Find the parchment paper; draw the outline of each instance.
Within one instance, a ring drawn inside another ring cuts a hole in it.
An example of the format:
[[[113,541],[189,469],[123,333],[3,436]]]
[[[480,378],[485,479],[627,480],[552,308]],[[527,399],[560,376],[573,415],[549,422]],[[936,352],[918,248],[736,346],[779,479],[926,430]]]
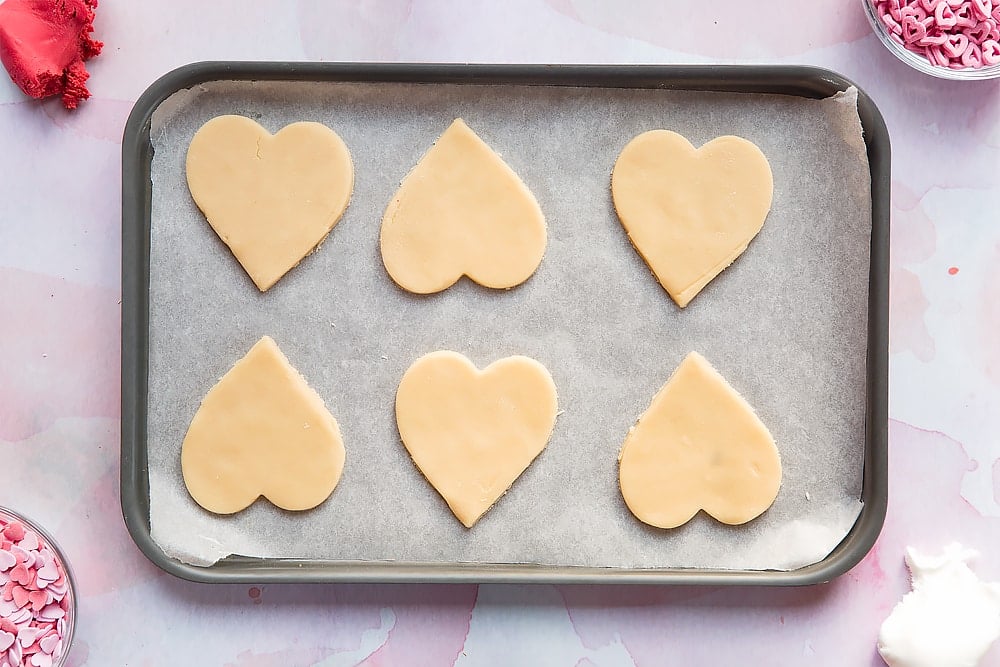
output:
[[[153,120],[148,439],[151,535],[169,556],[203,566],[232,553],[258,557],[421,562],[535,563],[568,566],[790,569],[819,561],[845,536],[859,513],[864,433],[866,321],[871,203],[868,167],[853,90],[822,102],[782,96],[613,89],[415,84],[219,82],[176,94],[162,104]],[[207,119],[229,113],[251,116],[272,132],[298,119],[323,122],[340,134],[352,152],[357,180],[349,209],[325,243],[267,293],[261,295],[194,205],[185,183],[184,158],[191,136]],[[545,257],[532,279],[510,291],[487,290],[465,280],[442,293],[421,298],[398,289],[384,272],[377,246],[381,214],[403,177],[455,117],[462,117],[507,161],[533,191],[547,217],[549,236]],[[219,517],[199,509],[186,492],[180,470],[181,440],[206,391],[264,334],[270,334],[339,420],[348,455],[342,481],[327,502],[307,513],[283,512],[262,499],[237,516]],[[692,349],[701,352],[754,407],[779,444],[785,474],[777,501],[762,517],[744,526],[727,527],[701,514],[680,529],[650,529],[630,515],[617,488],[617,455],[626,433],[683,357]],[[503,356],[522,353],[543,362],[557,381],[561,413],[547,449],[471,531],[462,527],[413,464],[399,440],[393,410],[397,382],[414,359],[438,348],[460,351],[481,367]],[[773,208],[762,231],[739,258],[683,310],[676,307],[631,246],[614,213],[609,192],[610,170],[623,145],[644,130],[671,128],[698,145],[728,133],[754,141],[769,158],[775,181]]]

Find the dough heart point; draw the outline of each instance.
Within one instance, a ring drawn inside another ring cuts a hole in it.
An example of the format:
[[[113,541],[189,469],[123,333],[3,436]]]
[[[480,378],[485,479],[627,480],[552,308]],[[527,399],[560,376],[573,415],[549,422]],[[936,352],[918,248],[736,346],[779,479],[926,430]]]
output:
[[[711,281],[738,257],[762,228],[772,203],[773,179],[767,159],[753,143],[735,136],[718,137],[696,150],[682,135],[667,130],[654,130],[639,135],[626,145],[617,159],[612,176],[612,196],[618,216],[632,243],[672,299],[683,308]]]
[[[340,219],[348,205],[354,185],[354,171],[349,151],[338,135],[321,123],[301,122],[290,124],[273,136],[253,120],[241,116],[225,115],[208,120],[195,134],[188,149],[186,161],[187,182],[193,199],[217,234],[226,244],[260,290],[266,291],[321,243]]]
[[[477,283],[490,288],[511,288],[527,280],[540,264],[546,245],[546,229],[544,216],[534,196],[511,168],[461,120],[457,118],[439,138],[402,182],[383,215],[380,240],[382,259],[388,273],[399,286],[413,293],[424,294],[439,292],[451,286],[464,275]]]
[[[230,514],[243,510],[261,496],[285,510],[306,510],[319,505],[332,493],[341,476],[345,459],[345,450],[337,422],[327,410],[320,397],[291,365],[271,338],[265,336],[208,392],[191,423],[182,445],[181,462],[184,481],[193,499],[206,510],[220,514]]]
[[[555,424],[557,409],[556,387],[546,368],[529,357],[515,356],[500,359],[481,371],[461,354],[448,351],[437,351],[421,357],[404,374],[396,395],[396,418],[401,439],[419,470],[444,499],[462,524],[470,528],[500,498],[546,446]]]
[[[781,465],[778,450],[771,435],[750,406],[705,359],[695,352],[690,352],[627,435],[621,451],[619,477],[621,492],[631,512],[642,522],[661,528],[673,528],[686,523],[701,509],[723,523],[734,525],[748,522],[766,511],[775,500],[781,483]]]

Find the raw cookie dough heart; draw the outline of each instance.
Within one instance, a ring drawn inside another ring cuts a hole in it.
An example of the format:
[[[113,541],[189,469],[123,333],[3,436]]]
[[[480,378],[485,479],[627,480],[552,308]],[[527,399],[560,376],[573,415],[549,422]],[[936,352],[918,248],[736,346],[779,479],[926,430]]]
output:
[[[194,200],[218,235],[227,245],[261,291],[267,290],[322,242],[344,213],[351,196],[354,180],[353,164],[347,147],[337,134],[318,122],[299,122],[290,124],[273,136],[253,120],[241,116],[225,115],[208,120],[195,134],[188,149],[186,163],[187,182]]]
[[[510,288],[527,280],[538,267],[546,246],[545,219],[535,198],[513,170],[461,120],[456,119],[404,180],[384,213],[380,241],[383,262],[391,278],[401,287],[413,293],[424,294],[443,291],[465,275],[481,285],[492,288]]]
[[[498,360],[481,371],[462,355],[448,351],[437,351],[421,357],[404,374],[396,395],[396,419],[401,439],[418,468],[446,501],[457,518],[467,527],[471,527],[500,498],[546,446],[555,424],[557,405],[555,384],[545,367],[529,357],[513,356]]]
[[[667,130],[653,130],[637,136],[623,149],[616,162],[612,176],[612,196],[617,213],[634,246],[646,262],[660,283],[682,309],[713,279],[739,256],[761,229],[772,204],[773,178],[767,159],[753,143],[735,136],[718,137],[696,150],[682,135]]]
[[[184,481],[193,499],[204,508],[217,514],[230,514],[245,509],[261,495],[285,510],[306,510],[319,505],[330,495],[340,479],[345,459],[345,452],[338,425],[319,396],[290,364],[272,339],[265,336],[208,392],[192,421],[182,445],[181,462]]]
[[[749,405],[701,355],[691,351],[653,400],[650,406],[627,435],[620,456],[619,478],[622,495],[631,512],[643,522],[661,528],[674,528],[687,522],[701,509],[722,522],[733,525],[745,523],[760,515],[774,502],[781,482],[781,465],[777,448],[771,435]]]

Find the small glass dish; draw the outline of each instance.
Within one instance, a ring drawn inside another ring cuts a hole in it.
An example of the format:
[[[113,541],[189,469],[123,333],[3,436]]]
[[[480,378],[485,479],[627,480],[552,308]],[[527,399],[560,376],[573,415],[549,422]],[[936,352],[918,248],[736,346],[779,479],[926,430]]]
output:
[[[924,57],[908,50],[902,45],[893,40],[888,29],[880,19],[876,9],[876,0],[862,0],[862,4],[873,30],[878,38],[887,49],[900,60],[918,71],[931,76],[944,79],[966,81],[987,80],[1000,77],[1000,64],[993,65],[976,68],[952,69],[933,64]]]
[[[2,536],[3,526],[13,522],[19,522],[27,529],[34,532],[40,540],[53,552],[55,559],[65,578],[66,584],[66,591],[64,599],[68,601],[68,607],[63,618],[64,624],[64,631],[61,638],[62,646],[58,656],[53,652],[52,667],[62,667],[67,663],[74,636],[77,612],[76,583],[71,568],[64,552],[53,537],[43,528],[33,520],[15,511],[0,506],[0,537],[0,542],[6,539]],[[25,667],[29,667],[32,663],[26,659],[21,663]]]

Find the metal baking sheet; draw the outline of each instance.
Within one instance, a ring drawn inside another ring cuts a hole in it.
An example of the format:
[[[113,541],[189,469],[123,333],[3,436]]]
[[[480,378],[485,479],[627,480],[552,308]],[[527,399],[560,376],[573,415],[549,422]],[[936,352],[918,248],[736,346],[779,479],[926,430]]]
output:
[[[878,112],[862,93],[858,101],[871,172],[872,214],[870,270],[868,284],[868,338],[865,441],[855,449],[865,457],[861,515],[840,545],[821,562],[786,572],[739,569],[701,569],[678,567],[620,567],[594,567],[548,558],[549,564],[486,563],[481,556],[448,558],[448,551],[406,563],[389,559],[305,559],[228,557],[209,567],[192,567],[165,555],[150,537],[146,429],[150,418],[147,389],[161,390],[164,368],[154,366],[153,382],[148,382],[150,352],[149,249],[152,193],[150,123],[154,110],[175,92],[213,82],[279,81],[272,90],[265,84],[256,85],[259,91],[288,90],[289,82],[367,82],[374,90],[396,89],[415,103],[415,127],[435,106],[414,92],[413,84],[438,85],[442,97],[457,84],[469,86],[462,98],[483,99],[471,86],[505,86],[499,95],[516,96],[523,86],[544,86],[553,93],[542,97],[564,99],[571,89],[593,89],[594,97],[612,92],[625,101],[663,89],[739,93],[773,93],[823,99],[851,85],[831,72],[805,68],[722,67],[499,67],[370,65],[208,64],[185,67],[156,83],[137,104],[126,130],[123,161],[123,421],[122,500],[126,521],[139,546],[160,566],[177,575],[204,581],[372,580],[645,581],[701,583],[811,583],[831,578],[862,558],[878,533],[885,506],[885,315],[888,178],[888,142]],[[154,407],[154,427],[162,427],[162,398],[182,403],[185,395],[196,404],[206,387],[203,380],[178,394],[162,393]],[[508,351],[504,348],[462,349],[460,335],[451,346],[470,355],[481,365]],[[629,421],[641,412],[656,386],[639,390],[623,417]],[[243,353],[215,342],[214,356],[227,358],[221,370]],[[528,339],[521,343],[547,364],[545,343]],[[488,120],[476,117],[477,108],[465,109],[466,114],[491,138]],[[218,111],[251,113],[245,96],[234,95],[238,108]],[[426,345],[446,347],[440,331],[430,334]],[[153,330],[154,362],[163,360],[162,348]],[[651,375],[661,383],[673,368],[670,364]],[[387,200],[392,190],[366,196]],[[404,368],[412,360],[405,357],[391,362]],[[588,95],[569,95],[571,102],[587,101]],[[395,385],[379,388],[390,400]],[[299,366],[309,379],[320,371]],[[413,130],[408,141],[428,141]],[[402,448],[388,435],[383,446]],[[398,178],[410,166],[394,165]],[[620,270],[635,273],[635,261]],[[692,136],[696,144],[715,135],[704,136]],[[251,338],[271,330],[246,332]],[[362,259],[376,265],[377,255]],[[232,289],[245,290],[246,285],[237,282]],[[524,175],[524,164],[514,167]],[[651,281],[640,272],[637,279]],[[480,112],[490,106],[483,100]],[[441,512],[434,505],[426,511]]]

